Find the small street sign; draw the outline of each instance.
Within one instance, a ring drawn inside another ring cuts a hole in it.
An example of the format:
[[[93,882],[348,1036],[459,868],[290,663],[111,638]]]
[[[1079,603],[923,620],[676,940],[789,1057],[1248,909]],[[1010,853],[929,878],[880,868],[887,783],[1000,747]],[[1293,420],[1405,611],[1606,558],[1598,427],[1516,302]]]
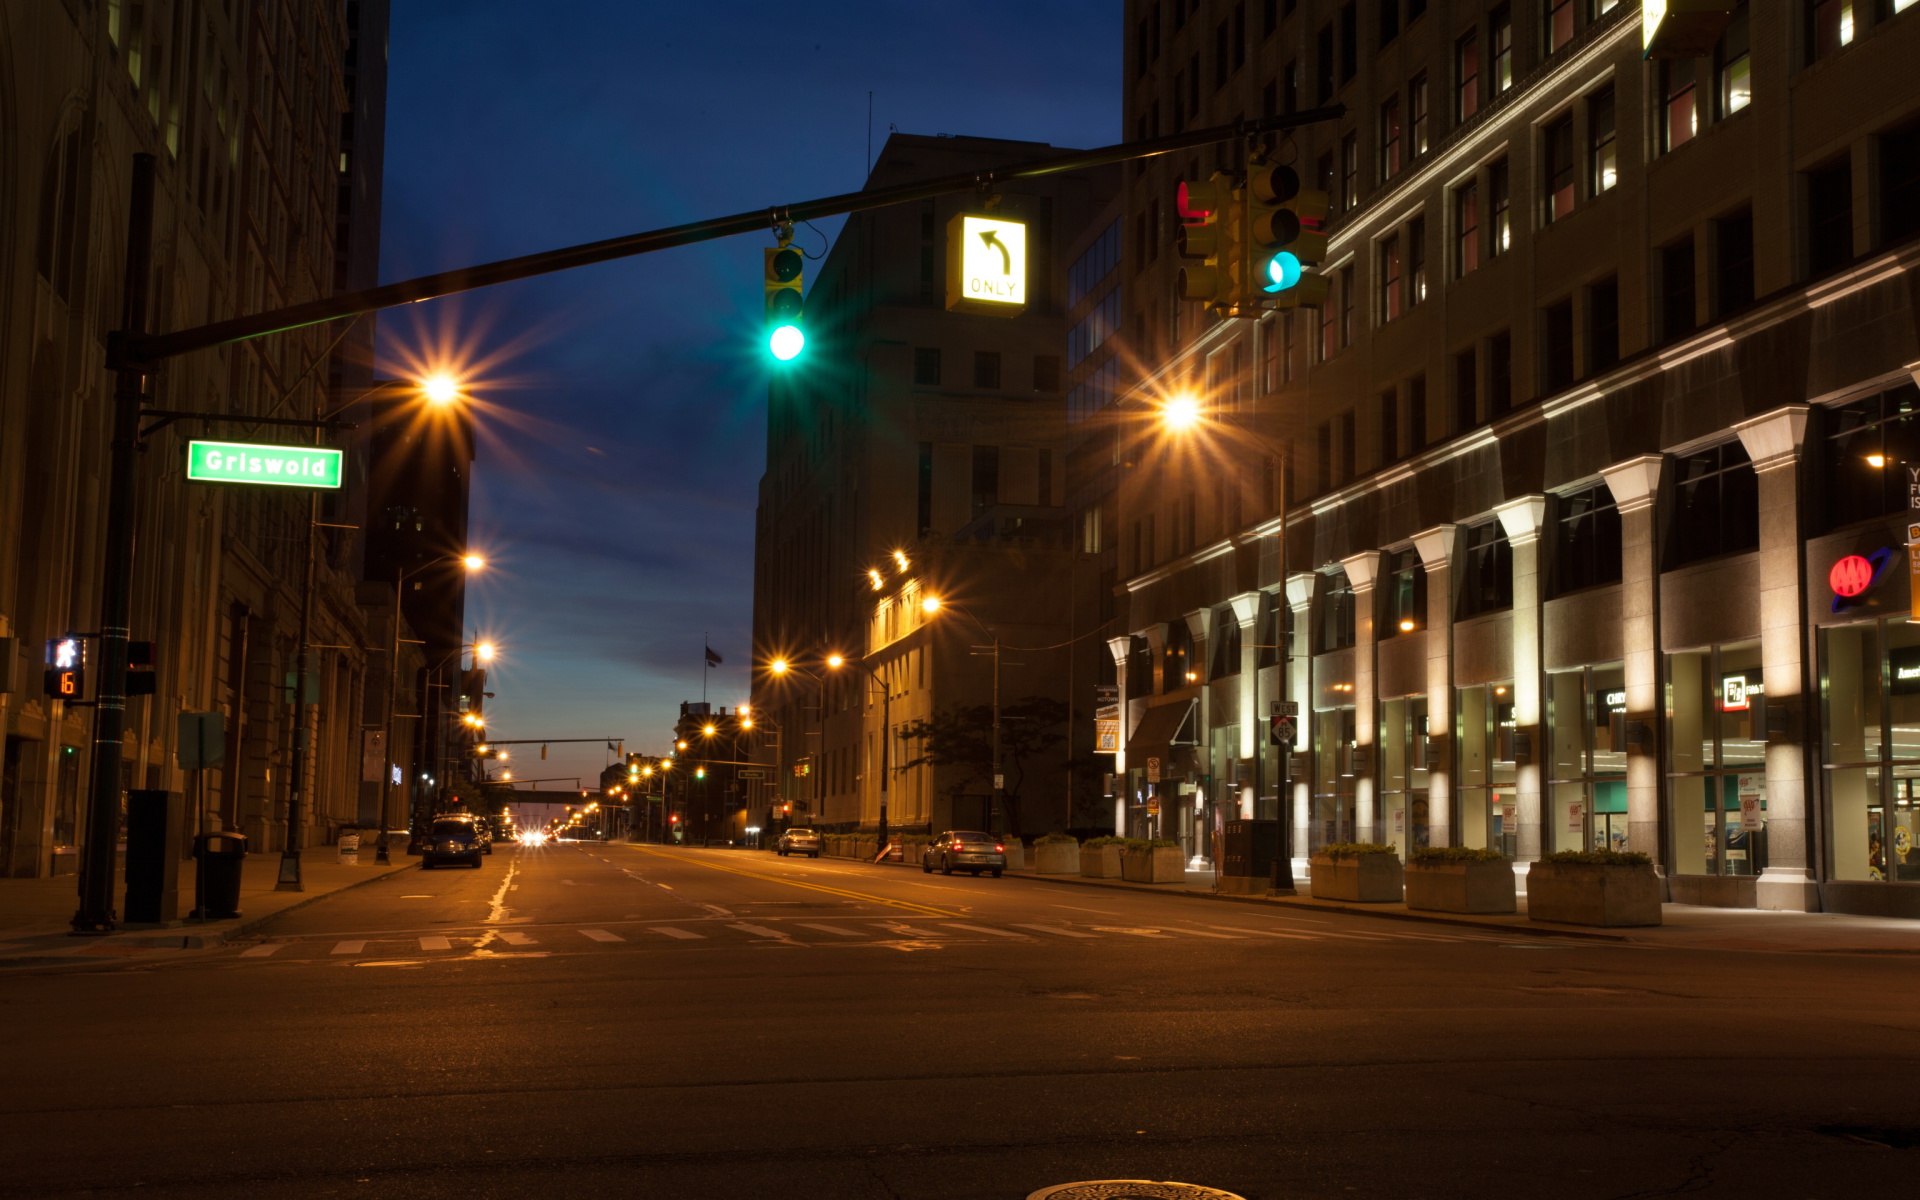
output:
[[[1013,317],[1024,311],[1027,301],[1026,225],[1021,221],[963,213],[954,215],[948,225],[949,260],[947,310]]]
[[[761,779],[765,777],[765,771],[754,769],[742,769],[737,773],[739,778],[744,779]]]
[[[330,448],[238,443],[194,440],[187,443],[187,479],[191,481],[254,484],[322,489],[341,488],[344,451]]]

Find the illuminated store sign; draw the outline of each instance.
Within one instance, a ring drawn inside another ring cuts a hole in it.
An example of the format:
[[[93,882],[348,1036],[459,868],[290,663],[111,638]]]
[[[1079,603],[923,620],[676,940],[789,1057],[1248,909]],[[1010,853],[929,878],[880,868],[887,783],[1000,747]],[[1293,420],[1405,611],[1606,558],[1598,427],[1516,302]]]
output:
[[[1840,612],[1869,590],[1880,578],[1892,556],[1892,550],[1882,547],[1865,556],[1855,554],[1843,557],[1832,564],[1828,576],[1829,588],[1833,595],[1832,611]]]
[[[1727,712],[1746,711],[1752,707],[1752,698],[1764,696],[1764,686],[1762,681],[1745,675],[1729,675],[1722,678],[1722,710]]]

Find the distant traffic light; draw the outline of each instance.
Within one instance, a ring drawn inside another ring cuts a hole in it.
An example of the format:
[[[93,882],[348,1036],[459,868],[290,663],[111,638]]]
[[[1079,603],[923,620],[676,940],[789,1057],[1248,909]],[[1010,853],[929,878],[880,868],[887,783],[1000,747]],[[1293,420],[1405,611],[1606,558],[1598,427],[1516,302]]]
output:
[[[1181,182],[1176,193],[1176,207],[1181,223],[1175,252],[1189,262],[1179,270],[1177,293],[1181,299],[1200,301],[1212,307],[1229,304],[1234,291],[1231,279],[1234,260],[1231,221],[1234,214],[1229,177],[1217,172],[1205,182]]]
[[[804,258],[800,250],[787,243],[791,230],[783,230],[781,246],[764,250],[764,275],[765,303],[769,353],[778,361],[785,362],[796,358],[804,349],[805,339],[802,327]]]
[[[1245,206],[1244,233],[1245,240],[1244,303],[1251,307],[1262,299],[1270,299],[1276,308],[1322,305],[1329,286],[1324,276],[1309,275],[1305,268],[1324,260],[1328,240],[1321,230],[1330,206],[1326,192],[1301,188],[1298,174],[1288,166],[1258,165],[1252,168],[1241,200]]]

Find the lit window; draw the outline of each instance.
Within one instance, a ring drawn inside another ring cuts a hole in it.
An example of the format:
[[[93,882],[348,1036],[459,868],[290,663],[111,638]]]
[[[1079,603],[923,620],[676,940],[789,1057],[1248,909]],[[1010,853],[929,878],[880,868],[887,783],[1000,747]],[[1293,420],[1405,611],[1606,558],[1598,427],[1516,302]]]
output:
[[[1748,4],[1742,3],[1736,9],[1714,52],[1716,117],[1723,119],[1746,108],[1751,103],[1751,73]]]
[[[1618,181],[1616,136],[1615,95],[1611,86],[1591,95],[1588,99],[1589,152],[1589,186],[1592,193],[1597,195],[1614,187]]]

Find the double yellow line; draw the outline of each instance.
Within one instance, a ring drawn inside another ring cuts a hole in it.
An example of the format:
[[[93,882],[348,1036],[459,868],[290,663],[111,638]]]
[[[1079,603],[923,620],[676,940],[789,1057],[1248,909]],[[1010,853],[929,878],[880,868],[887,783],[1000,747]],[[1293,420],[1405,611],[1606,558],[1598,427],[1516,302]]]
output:
[[[725,866],[644,846],[637,846],[643,852],[738,875],[857,900],[895,907],[924,916],[958,918],[965,915],[925,905],[811,883],[800,882],[792,879]]]

